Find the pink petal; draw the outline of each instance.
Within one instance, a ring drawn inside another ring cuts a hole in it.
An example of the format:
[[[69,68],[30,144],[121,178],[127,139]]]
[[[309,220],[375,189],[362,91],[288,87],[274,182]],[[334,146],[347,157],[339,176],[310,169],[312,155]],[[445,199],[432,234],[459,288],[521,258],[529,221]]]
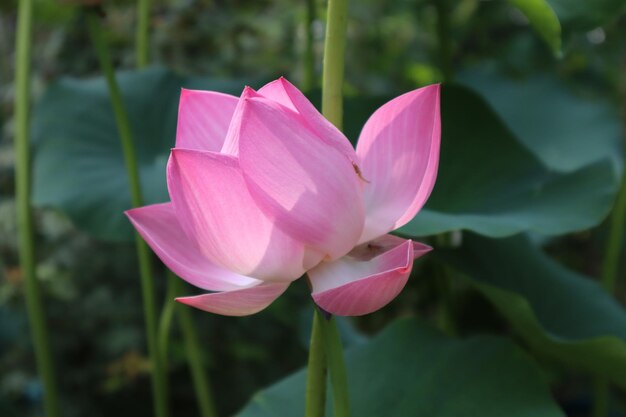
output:
[[[368,261],[379,255],[405,243],[407,240],[397,236],[388,234],[379,237],[373,240],[360,245],[354,248],[348,255],[348,257],[361,261]],[[419,242],[413,242],[413,249],[414,259],[417,259],[433,249],[429,246]]]
[[[246,86],[243,91],[239,99],[236,107],[223,145],[221,149],[220,153],[238,157],[239,153],[239,141],[243,115],[247,100],[256,97],[261,97],[255,90],[248,86]]]
[[[245,101],[239,136],[239,159],[250,193],[258,204],[273,220],[277,226],[291,236],[307,244],[332,259],[342,256],[351,250],[361,234],[364,221],[364,213],[360,180],[352,164],[336,149],[319,140],[301,121],[301,117],[285,107],[267,99],[256,97]]]
[[[211,151],[220,151],[237,103],[237,98],[233,96],[216,92],[182,89],[180,98],[176,142],[177,148]]]
[[[203,256],[194,241],[189,239],[183,231],[176,217],[172,203],[163,203],[127,210],[126,214],[138,232],[163,262],[176,274],[191,284],[203,289],[213,291],[223,291],[230,290],[259,283],[258,280],[237,274],[216,266]]]
[[[287,80],[283,77],[269,83],[260,89],[258,93],[289,108],[301,116],[300,121],[306,125],[323,141],[328,145],[334,147],[347,158],[350,162],[358,165],[358,159],[352,145],[344,135],[317,110],[309,100],[305,97],[303,93]]]
[[[304,246],[276,228],[257,206],[247,190],[237,159],[228,155],[190,150],[173,149],[168,166],[168,188],[176,211],[176,215],[187,235],[194,238],[203,254],[214,264],[242,275],[251,276],[266,281],[292,281],[302,275],[307,268],[311,267],[310,260],[305,258]]]
[[[361,260],[347,256],[331,262],[323,262],[308,272],[313,289],[312,296],[318,306],[330,313],[343,316],[358,316],[373,312],[383,307],[395,298],[405,285],[409,277],[414,259],[413,242],[405,239],[401,244],[390,249],[368,260]],[[376,247],[372,253],[377,253]]]
[[[254,314],[266,308],[287,289],[289,283],[265,283],[260,285],[247,288],[230,291],[220,292],[196,296],[176,298],[176,300],[182,303],[208,312],[229,316],[244,316]]]
[[[365,242],[404,225],[413,218],[425,203],[433,188],[436,178],[439,156],[441,127],[440,122],[439,85],[432,85],[402,95],[385,104],[374,113],[365,125],[359,139],[356,152],[361,161],[362,176],[371,182],[366,185],[364,193],[367,216],[364,231],[359,241]]]
[[[432,251],[433,248],[429,246],[419,242],[413,242],[413,249],[414,259],[417,259],[431,251]]]

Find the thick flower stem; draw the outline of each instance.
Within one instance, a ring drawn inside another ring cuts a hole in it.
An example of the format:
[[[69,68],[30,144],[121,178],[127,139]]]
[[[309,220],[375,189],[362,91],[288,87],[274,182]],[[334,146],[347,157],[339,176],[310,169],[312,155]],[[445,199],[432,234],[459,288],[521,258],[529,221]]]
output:
[[[453,80],[453,69],[452,55],[453,51],[450,24],[450,19],[449,0],[434,0],[435,7],[437,12],[437,32],[439,47],[439,65],[445,82],[449,82]]]
[[[306,5],[304,22],[305,30],[305,44],[303,60],[303,74],[302,87],[303,91],[310,91],[316,86],[315,75],[315,64],[314,43],[313,24],[315,19],[316,9],[316,0],[305,0]]]
[[[143,205],[136,157],[129,120],[124,106],[111,61],[108,48],[99,18],[95,12],[88,12],[87,16],[89,32],[103,72],[106,79],[123,150],[130,188],[132,207],[138,207]],[[167,403],[166,376],[164,367],[158,352],[157,329],[157,318],[155,304],[155,298],[150,255],[147,246],[138,234],[135,234],[136,247],[138,256],[147,336],[148,351],[152,367],[153,400],[156,417],[167,417]]]
[[[325,349],[322,337],[322,322],[324,319],[315,308],[313,319],[308,361],[305,412],[305,417],[324,417],[325,413],[326,395],[326,379],[327,371]]]
[[[46,417],[56,417],[60,415],[58,402],[54,368],[39,286],[36,275],[35,264],[35,248],[33,236],[33,225],[30,194],[30,164],[28,123],[29,115],[30,48],[31,44],[32,0],[19,0],[16,42],[15,83],[16,87],[15,105],[16,197],[17,220],[19,239],[19,252],[20,266],[24,279],[26,300],[30,329],[33,342],[38,371],[43,384],[44,394],[43,400]]]
[[[326,358],[325,362],[329,372],[332,388],[334,417],[350,417],[348,385],[341,342],[334,318],[326,319],[320,311],[316,309],[312,337],[312,348],[317,350],[312,352],[309,361],[307,395],[307,406],[315,403],[317,414],[306,414],[307,417],[324,416],[325,390],[321,381],[325,381],[325,371],[322,365],[322,357]],[[324,50],[322,94],[322,112],[325,117],[338,128],[342,130],[343,116],[343,101],[342,90],[344,77],[346,36],[348,9],[348,0],[328,0],[327,23]],[[318,345],[317,338],[322,338],[323,348]],[[310,387],[314,383],[318,383],[319,387]]]
[[[136,66],[141,69],[148,65],[149,53],[149,22],[150,0],[138,0],[137,9],[137,20],[135,53],[136,55]]]
[[[338,128],[342,130],[343,118],[343,104],[342,89],[344,78],[344,71],[348,4],[348,0],[328,0],[327,23],[324,48],[323,67],[322,106],[322,112],[324,116]]]
[[[316,314],[320,317],[322,336],[324,343],[324,348],[326,355],[328,368],[332,387],[333,399],[333,417],[350,417],[350,408],[347,376],[343,354],[343,348],[339,332],[336,324],[336,320],[333,316],[327,319],[318,311]]]

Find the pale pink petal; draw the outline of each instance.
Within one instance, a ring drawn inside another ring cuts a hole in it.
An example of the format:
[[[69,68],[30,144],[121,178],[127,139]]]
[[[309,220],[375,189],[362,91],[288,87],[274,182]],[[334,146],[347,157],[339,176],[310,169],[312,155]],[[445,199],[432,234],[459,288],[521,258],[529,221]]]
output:
[[[405,285],[409,277],[414,259],[413,242],[405,239],[402,243],[380,254],[375,242],[371,243],[371,251],[377,256],[365,261],[361,247],[359,251],[359,258],[347,256],[331,262],[323,262],[308,272],[312,286],[313,292],[312,296],[318,306],[332,314],[344,316],[358,316],[373,312],[383,307],[395,298]]]
[[[320,139],[330,146],[334,147],[347,158],[351,162],[358,165],[358,160],[353,146],[343,134],[319,112],[300,90],[283,77],[269,83],[260,89],[258,93],[269,99],[273,100],[289,108],[301,116],[302,123],[308,126],[317,136]]]
[[[364,242],[380,236],[405,224],[413,218],[425,203],[434,186],[438,167],[441,129],[440,120],[439,85],[432,85],[405,94],[385,104],[374,113],[365,125],[359,139],[356,152],[361,161],[362,176],[371,182],[365,186],[366,221],[364,231],[359,241]]]
[[[244,316],[254,314],[266,308],[287,289],[289,283],[265,283],[260,285],[247,288],[230,291],[220,292],[195,296],[176,298],[178,302],[209,312],[227,316]]]
[[[259,205],[273,220],[278,227],[294,238],[304,242],[333,260],[342,256],[351,250],[361,234],[364,221],[364,212],[360,180],[353,165],[336,149],[317,139],[309,129],[301,123],[301,119],[296,113],[277,103],[263,98],[256,97],[245,100],[242,121],[239,133],[239,159],[250,193]]]
[[[211,91],[206,91],[182,89],[180,98],[176,142],[177,148],[211,151],[219,151],[223,143],[238,100],[236,97],[229,95]]]
[[[254,277],[264,281],[289,281],[299,278],[310,265],[305,256],[304,246],[275,227],[271,220],[266,217],[249,194],[236,158],[218,153],[173,149],[168,166],[168,189],[176,211],[176,215],[187,235],[195,239],[202,253],[213,263],[242,275]]]
[[[182,229],[176,217],[172,203],[163,203],[133,209],[125,212],[135,228],[162,261],[176,274],[194,286],[211,291],[223,291],[235,289],[259,283],[260,281],[228,271],[213,264],[200,252],[194,240],[188,238]]]

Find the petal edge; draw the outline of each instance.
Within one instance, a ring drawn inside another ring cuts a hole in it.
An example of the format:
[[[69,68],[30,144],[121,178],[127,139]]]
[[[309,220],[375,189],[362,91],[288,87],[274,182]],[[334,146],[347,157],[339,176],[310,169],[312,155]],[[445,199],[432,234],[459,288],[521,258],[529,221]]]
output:
[[[361,161],[361,167],[364,177],[371,181],[364,189],[366,217],[365,227],[359,242],[365,242],[401,227],[413,218],[426,202],[434,186],[438,170],[441,130],[440,109],[440,88],[438,84],[421,88],[402,95],[381,106],[367,121],[359,138],[356,151]]]
[[[268,307],[275,299],[282,295],[289,285],[288,283],[266,283],[256,286],[230,291],[219,292],[194,296],[177,298],[176,301],[196,308],[204,311],[227,316],[245,316],[257,313]]]

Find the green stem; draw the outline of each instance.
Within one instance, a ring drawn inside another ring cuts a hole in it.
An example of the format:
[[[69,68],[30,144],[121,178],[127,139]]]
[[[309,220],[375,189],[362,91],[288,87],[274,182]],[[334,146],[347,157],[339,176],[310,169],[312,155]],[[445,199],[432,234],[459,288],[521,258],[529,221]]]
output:
[[[446,334],[450,336],[456,336],[456,328],[453,313],[453,309],[452,276],[452,270],[443,263],[438,265],[439,275],[437,278],[437,283],[439,295],[439,307],[437,320],[439,328]]]
[[[324,417],[325,413],[326,381],[327,370],[326,363],[326,358],[322,336],[322,322],[324,318],[320,316],[319,312],[315,309],[313,320],[310,344],[307,372],[306,400],[305,405],[305,417]]]
[[[176,303],[175,298],[183,293],[183,281],[170,271],[167,271],[167,287],[166,298],[159,325],[159,351],[163,364],[167,368],[167,360],[169,349],[169,343],[174,315],[178,315],[186,351],[187,358],[191,373],[199,409],[202,417],[216,417],[217,413],[215,409],[211,387],[202,363],[202,357],[200,345],[190,309]]]
[[[177,311],[181,328],[183,339],[186,349],[187,358],[191,373],[199,409],[202,417],[216,417],[217,413],[215,407],[210,382],[202,360],[202,353],[195,325],[194,324],[191,309],[185,306],[178,306]],[[182,288],[182,281],[176,277],[177,285],[177,292],[179,296]]]
[[[30,195],[30,185],[29,122],[29,97],[32,0],[19,0],[16,42],[15,82],[16,86],[15,105],[16,196],[17,220],[19,239],[19,253],[20,265],[25,284],[25,293],[30,329],[33,342],[38,371],[44,388],[44,409],[46,417],[56,417],[60,415],[52,356],[42,303],[39,285],[36,275],[35,262],[35,248],[33,236],[33,224]]]
[[[174,275],[168,272],[167,277],[167,287],[165,299],[158,326],[158,351],[163,365],[166,371],[168,367],[169,343],[176,304],[175,299],[179,291],[179,279]]]
[[[348,8],[348,0],[329,0],[328,4],[327,19],[327,26],[325,38],[323,65],[322,110],[323,115],[331,122],[340,129],[342,129],[343,115],[343,102],[342,89],[344,78],[346,35]]]
[[[141,69],[148,65],[149,53],[149,24],[150,0],[139,0],[137,6],[137,17],[136,40],[136,66]]]
[[[621,254],[623,250],[623,237],[625,232],[626,220],[626,168],[622,176],[620,188],[611,215],[609,222],[609,234],[602,267],[601,279],[601,283],[606,290],[612,294],[615,292],[615,287]],[[604,417],[608,414],[609,404],[609,382],[604,378],[595,378],[593,389],[593,398],[594,396],[592,417]],[[626,76],[622,80],[623,84],[622,97],[626,104]],[[623,159],[626,161],[626,152]],[[626,114],[624,118],[626,121]]]
[[[321,325],[321,329],[330,377],[332,385],[333,399],[333,417],[350,417],[350,409],[348,387],[347,375],[344,361],[342,344],[334,316],[328,319],[322,317],[322,313],[317,311]]]
[[[622,241],[625,230],[626,208],[626,169],[621,181],[621,186],[610,218],[609,233],[602,269],[601,283],[610,294],[614,292],[616,279],[623,242]]]
[[[302,87],[304,91],[311,91],[315,86],[315,65],[314,46],[313,25],[316,13],[316,0],[305,0],[306,4],[305,17],[304,21],[305,25],[305,46],[303,64],[303,78]]]
[[[348,0],[329,0],[327,14],[327,24],[324,48],[322,97],[322,112],[325,117],[338,128],[342,130],[343,114],[343,99],[342,90],[344,78],[346,35],[348,12]],[[309,373],[316,373],[309,376],[309,382],[315,381],[319,384],[321,370],[322,366],[320,358],[325,355],[332,385],[334,417],[349,417],[350,413],[347,377],[345,367],[341,342],[334,317],[326,320],[317,309],[312,336],[313,355],[313,366],[309,363]],[[321,403],[322,392],[321,387],[308,386],[307,391],[310,396],[311,401],[306,404],[315,404],[318,408]],[[315,352],[322,349],[313,344],[321,336],[324,353]]]
[[[132,207],[143,206],[137,162],[129,121],[115,76],[106,40],[98,17],[95,12],[89,12],[87,16],[89,32],[100,62],[101,67],[106,79],[123,150],[130,188]],[[150,254],[147,246],[138,234],[134,234],[139,264],[147,337],[148,352],[152,366],[153,399],[156,417],[167,417],[167,395],[165,370],[158,352],[157,327],[157,320]]]
[[[452,42],[450,26],[450,13],[448,0],[434,0],[437,13],[437,31],[439,46],[439,59],[440,67],[445,82],[449,82],[453,80],[452,49]]]

